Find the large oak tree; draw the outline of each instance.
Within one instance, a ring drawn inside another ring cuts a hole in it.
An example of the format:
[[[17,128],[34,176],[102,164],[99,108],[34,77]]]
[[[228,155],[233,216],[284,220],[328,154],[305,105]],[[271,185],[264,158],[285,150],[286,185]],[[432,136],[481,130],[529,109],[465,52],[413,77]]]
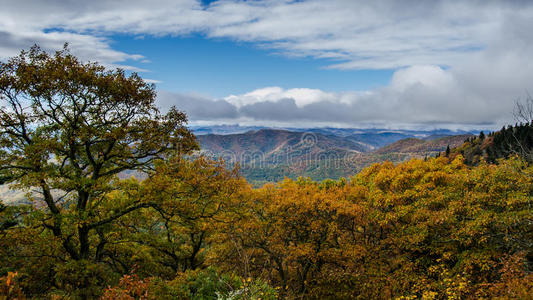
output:
[[[131,212],[152,204],[140,199],[114,205],[109,209],[103,209],[105,194],[113,187],[112,183],[119,173],[130,170],[150,172],[155,161],[165,158],[172,154],[185,154],[198,147],[194,137],[186,127],[186,115],[173,107],[164,115],[156,108],[154,86],[145,82],[135,73],[128,76],[121,70],[108,70],[96,63],[84,63],[68,52],[67,48],[50,55],[35,46],[0,65],[0,175],[3,181],[14,183],[20,188],[30,189],[38,192],[37,203],[41,202],[43,215],[40,222],[61,244],[70,259],[77,260],[91,259],[98,260],[98,252],[106,243],[105,238],[97,239],[100,228]]]

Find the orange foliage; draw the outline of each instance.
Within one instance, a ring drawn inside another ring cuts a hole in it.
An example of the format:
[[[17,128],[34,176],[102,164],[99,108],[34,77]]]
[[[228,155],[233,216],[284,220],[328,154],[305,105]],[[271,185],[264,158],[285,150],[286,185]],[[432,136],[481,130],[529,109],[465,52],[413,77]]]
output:
[[[7,276],[3,277],[0,277],[0,299],[17,299],[21,300],[26,298],[21,289],[18,285],[16,277],[18,276],[18,272],[8,272]]]
[[[451,161],[444,157],[427,161],[413,160],[396,166],[390,163],[376,164],[364,170],[349,181],[316,183],[305,179],[287,180],[275,185],[271,184],[259,189],[246,191],[242,198],[246,205],[224,230],[227,241],[222,247],[220,258],[231,261],[228,267],[238,266],[243,273],[266,278],[279,287],[283,295],[290,297],[303,296],[310,298],[320,297],[341,298],[442,297],[450,299],[483,296],[486,285],[500,278],[500,260],[509,253],[532,250],[527,245],[532,236],[531,228],[532,216],[529,205],[532,189],[532,170],[516,159],[502,161],[500,165],[481,165],[472,169],[465,165],[460,155]]]
[[[482,164],[472,167],[466,165],[458,154],[452,159],[444,157],[425,161],[413,160],[396,165],[389,163],[375,164],[348,180],[316,182],[307,179],[287,180],[254,189],[234,172],[226,170],[224,164],[201,158],[194,160],[171,160],[159,165],[156,173],[144,181],[124,180],[102,205],[111,212],[123,202],[144,201],[153,205],[122,217],[102,232],[100,238],[109,242],[100,250],[105,260],[90,265],[91,270],[67,263],[58,263],[65,255],[44,261],[56,272],[67,270],[74,274],[101,274],[96,272],[113,272],[108,278],[102,275],[100,280],[112,283],[122,276],[118,286],[105,290],[104,299],[148,299],[164,297],[192,298],[200,289],[210,296],[220,292],[237,297],[245,290],[235,278],[242,278],[255,283],[256,290],[289,299],[430,299],[529,298],[533,295],[532,274],[533,211],[530,204],[533,193],[533,168],[515,158],[500,161],[498,165]],[[32,245],[44,248],[48,236],[35,234],[29,229],[21,229],[20,237],[28,239],[23,248],[7,241],[9,247],[31,255]],[[29,274],[36,268],[26,265],[24,260],[14,260],[20,273]],[[65,275],[53,274],[49,277],[58,285],[67,282]],[[56,253],[60,248],[47,244],[48,253]],[[135,275],[127,275],[134,264],[139,266]],[[229,289],[226,282],[234,282]]]
[[[125,275],[121,278],[118,287],[108,287],[101,298],[103,300],[114,300],[118,299],[123,300],[135,300],[133,299],[142,300],[155,299],[154,297],[149,295],[150,279],[140,279],[137,275],[133,274],[134,275]]]

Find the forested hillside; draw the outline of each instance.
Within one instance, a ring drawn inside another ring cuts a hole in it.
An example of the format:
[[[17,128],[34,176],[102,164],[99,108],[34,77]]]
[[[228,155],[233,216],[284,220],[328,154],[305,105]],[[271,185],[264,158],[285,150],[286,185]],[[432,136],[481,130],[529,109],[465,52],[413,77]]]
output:
[[[465,156],[466,162],[469,164],[475,165],[483,161],[487,161],[491,163],[496,163],[498,159],[518,155],[524,158],[529,162],[533,162],[533,123],[527,123],[505,126],[500,131],[492,132],[486,135],[482,132],[479,136],[470,138],[466,140],[464,145],[456,149],[456,152],[460,153]]]
[[[314,180],[337,179],[351,176],[374,163],[386,161],[401,162],[413,158],[422,158],[435,155],[443,151],[448,147],[460,146],[471,134],[440,136],[451,133],[444,130],[439,136],[439,131],[420,132],[410,131],[395,132],[368,130],[356,134],[356,129],[309,129],[305,131],[292,131],[273,129],[261,129],[237,134],[210,134],[197,136],[201,147],[201,153],[214,158],[223,158],[230,166],[238,163],[240,173],[251,183],[258,187],[268,182],[279,182],[286,177],[294,179],[301,177],[309,177]],[[424,139],[411,137],[415,134],[425,136]],[[319,132],[329,132],[328,136]]]
[[[155,105],[155,89],[135,74],[128,76],[121,70],[107,71],[97,64],[82,63],[65,49],[52,56],[35,47],[4,63],[0,63],[0,99],[3,103],[0,112],[0,178],[31,195],[28,204],[0,206],[0,299],[420,299],[530,299],[533,294],[533,167],[528,163],[529,143],[519,143],[521,151],[507,151],[492,157],[482,155],[488,148],[504,145],[509,132],[520,141],[527,140],[525,126],[476,138],[435,158],[413,159],[397,164],[390,162],[376,163],[349,177],[336,180],[287,179],[255,188],[241,176],[238,169],[228,169],[226,162],[192,154],[199,148],[196,139],[186,126],[186,115],[175,108],[161,114]],[[145,178],[120,178],[124,171],[145,173]],[[476,146],[482,153],[473,159],[467,157]]]
[[[414,160],[395,166],[391,163],[375,164],[349,180],[317,182],[302,179],[290,180],[253,189],[235,174],[216,163],[201,159],[195,161],[175,160],[159,166],[155,176],[142,182],[131,180],[116,183],[112,191],[102,199],[102,214],[109,214],[122,204],[140,201],[148,206],[112,222],[92,233],[88,259],[72,259],[58,240],[40,226],[40,212],[27,206],[7,208],[2,211],[2,266],[4,274],[3,288],[33,296],[58,295],[73,297],[102,297],[112,299],[128,296],[151,299],[173,298],[231,297],[247,299],[304,298],[325,299],[413,297],[428,298],[527,298],[533,291],[531,268],[533,239],[531,202],[533,169],[517,159],[502,161],[497,165],[466,166],[459,155],[452,161],[444,157],[426,161]],[[77,221],[65,219],[65,225],[74,226]]]
[[[272,164],[285,164],[305,160],[313,160],[330,157],[341,158],[349,154],[365,152],[372,149],[370,146],[337,136],[306,132],[295,132],[283,130],[267,129],[263,129],[256,131],[250,131],[242,134],[220,135],[202,135],[198,136],[199,143],[204,151],[212,155],[219,155],[230,161],[245,164],[263,163]]]
[[[431,155],[443,151],[447,148],[461,146],[466,139],[472,137],[472,135],[454,135],[452,136],[448,136],[427,140],[413,138],[403,139],[401,140],[376,150],[375,153],[381,154],[392,153],[404,153],[413,155],[417,155],[420,157]]]

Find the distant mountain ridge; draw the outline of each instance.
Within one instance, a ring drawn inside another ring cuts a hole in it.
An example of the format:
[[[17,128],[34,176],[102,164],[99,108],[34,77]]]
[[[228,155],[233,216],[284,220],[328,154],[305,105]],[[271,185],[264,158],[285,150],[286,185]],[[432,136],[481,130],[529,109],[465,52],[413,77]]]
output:
[[[364,145],[371,146],[369,150],[376,149],[406,138],[416,138],[429,140],[447,136],[460,135],[466,135],[477,134],[480,132],[473,131],[441,129],[421,130],[388,129],[380,128],[336,128],[330,127],[308,128],[279,127],[273,128],[257,126],[221,125],[213,126],[191,126],[190,129],[198,136],[211,134],[218,135],[224,135],[243,134],[248,132],[257,131],[264,129],[269,130],[277,130],[293,132],[315,133],[327,136],[333,136],[346,138],[354,142],[363,143]]]
[[[375,151],[375,153],[381,154],[392,153],[400,153],[425,154],[433,152],[439,152],[444,151],[447,147],[454,148],[459,146],[463,144],[466,139],[474,135],[455,135],[451,136],[440,137],[433,139],[427,140],[423,139],[411,138],[406,138],[385,146]]]
[[[196,128],[197,137],[201,147],[201,153],[223,158],[231,163],[237,162],[241,164],[241,173],[249,181],[257,186],[267,182],[281,180],[285,177],[295,178],[299,176],[310,177],[315,180],[352,176],[370,164],[387,160],[394,162],[399,162],[414,157],[422,158],[445,150],[448,144],[451,148],[459,146],[468,138],[473,136],[462,131],[436,130],[423,131],[405,130],[333,128],[319,128],[287,130],[278,128],[248,127],[225,125],[223,126]],[[25,202],[25,191],[10,190],[8,185],[0,185],[0,194],[6,203]],[[135,176],[141,178],[139,174],[125,172],[119,175],[125,177]],[[217,135],[213,132],[224,132]]]
[[[473,134],[446,135],[447,131],[443,130],[427,131],[396,131],[373,129],[366,130],[317,128],[306,131],[294,131],[263,128],[242,133],[232,134],[215,134],[197,135],[202,153],[212,156],[224,158],[228,163],[240,163],[241,174],[251,182],[257,185],[270,181],[278,181],[286,177],[294,178],[300,176],[310,177],[315,180],[332,179],[354,175],[363,168],[373,163],[385,161],[399,162],[412,158],[423,158],[430,155],[434,155],[445,150],[447,146],[454,147],[459,146]]]
[[[210,134],[197,136],[202,151],[215,155],[219,154],[229,161],[244,163],[255,161],[259,159],[272,164],[277,163],[285,163],[293,161],[300,161],[304,159],[339,158],[344,157],[348,154],[366,152],[372,150],[372,146],[353,140],[332,135],[325,135],[320,133],[298,132],[276,129],[261,129],[244,133],[223,135]]]
[[[271,127],[265,126],[243,126],[235,124],[233,125],[210,125],[206,126],[194,125],[188,126],[196,135],[215,134],[231,134],[244,133],[250,131],[256,131],[262,129],[283,130],[295,132],[316,132],[328,135],[333,135],[346,137],[352,135],[374,133],[372,134],[391,133],[400,133],[408,135],[421,137],[431,135],[454,135],[474,133],[480,133],[478,132],[463,130],[452,130],[443,128],[431,129],[407,129],[373,128],[348,128],[326,127],[285,127],[275,126]]]

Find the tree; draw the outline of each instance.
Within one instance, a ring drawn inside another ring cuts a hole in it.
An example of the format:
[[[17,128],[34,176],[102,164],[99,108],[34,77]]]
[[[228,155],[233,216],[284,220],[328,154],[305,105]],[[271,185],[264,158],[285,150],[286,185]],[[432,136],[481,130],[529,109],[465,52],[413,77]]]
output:
[[[28,52],[22,51],[20,55],[0,64],[0,100],[3,105],[0,109],[0,177],[20,188],[37,189],[39,196],[35,201],[42,201],[44,208],[40,223],[47,230],[60,242],[68,258],[76,261],[96,258],[97,250],[105,245],[106,241],[95,234],[104,226],[131,212],[152,204],[138,199],[118,204],[111,210],[105,210],[102,204],[104,196],[112,189],[112,183],[119,173],[129,170],[150,172],[155,161],[162,159],[173,153],[184,154],[198,148],[194,136],[185,126],[187,116],[173,107],[167,114],[160,113],[154,104],[155,98],[155,86],[145,82],[135,73],[128,76],[120,69],[109,71],[97,63],[83,63],[70,53],[67,47],[51,56],[35,45]]]
[[[320,184],[300,177],[297,181],[287,179],[275,185],[269,184],[244,194],[243,209],[226,224],[226,247],[219,250],[219,256],[230,261],[228,268],[241,271],[244,277],[265,276],[273,284],[279,287],[280,295],[291,299],[296,295],[303,298],[350,298],[343,294],[350,291],[331,291],[331,282],[343,280],[351,265],[360,258],[357,254],[357,247],[350,243],[352,235],[342,230],[354,223],[360,216],[359,207],[342,198],[344,189],[350,189],[343,180],[337,182],[327,181]]]
[[[522,122],[528,124],[532,121],[533,121],[533,99],[529,93],[528,93],[525,99],[526,100],[521,101],[519,100],[515,101],[515,105],[513,113],[514,117],[517,122]]]
[[[15,226],[18,224],[13,215],[9,211],[8,206],[4,205],[0,199],[0,234],[5,230]]]
[[[511,131],[512,139],[511,143],[515,145],[513,149],[515,153],[516,153],[527,161],[529,162],[533,161],[533,98],[528,93],[526,99],[522,101],[518,100],[515,103],[515,107],[513,113],[516,122],[520,123],[520,126],[514,126],[519,128],[519,132]]]
[[[245,184],[244,180],[239,175],[236,169],[228,171],[223,161],[214,161],[201,156],[193,160],[174,157],[167,161],[157,164],[154,176],[145,180],[138,185],[126,186],[115,193],[119,198],[126,195],[145,199],[158,204],[154,209],[139,210],[118,221],[123,230],[121,240],[134,242],[136,254],[142,249],[150,253],[149,257],[154,257],[163,277],[167,274],[172,278],[176,273],[205,267],[205,259],[218,241],[213,241],[217,230],[224,222],[229,222],[225,216],[232,207],[232,203]],[[152,266],[147,273],[153,274],[157,271]]]

